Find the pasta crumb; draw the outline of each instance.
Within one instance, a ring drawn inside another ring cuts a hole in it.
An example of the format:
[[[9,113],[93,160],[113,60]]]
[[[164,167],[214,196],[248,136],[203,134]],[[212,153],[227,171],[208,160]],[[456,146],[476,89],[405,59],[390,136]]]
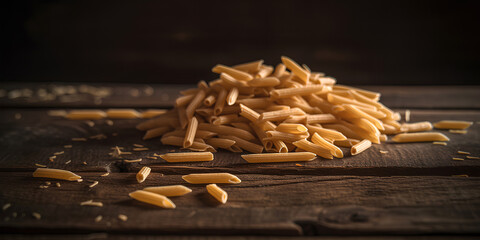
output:
[[[461,158],[457,158],[456,157],[452,158],[452,160],[458,161],[462,161],[465,159]]]
[[[124,162],[129,163],[141,162],[142,160],[142,158],[138,158],[140,159],[128,160],[123,160]]]
[[[105,122],[108,126],[111,126],[115,123],[111,120],[107,119]]]
[[[41,218],[41,214],[40,214],[36,212],[32,212],[32,215],[35,219],[40,220]]]
[[[86,165],[87,165],[87,162],[85,161],[81,164]]]
[[[452,129],[448,131],[451,133],[462,134],[466,134],[467,132],[467,130],[454,130]]]
[[[4,211],[11,207],[11,203],[7,203],[3,205],[2,210]]]
[[[69,160],[65,162],[66,165],[71,163],[71,160]]]
[[[53,155],[57,156],[58,155],[64,154],[64,151],[59,151],[61,152],[55,152]]]
[[[379,152],[383,154],[386,154],[390,152],[388,151],[380,150]]]
[[[150,149],[148,148],[142,147],[144,148],[133,148],[133,151],[146,151]]]
[[[95,219],[95,223],[96,221],[97,223],[101,221],[102,221],[103,217],[102,215],[98,215]]]
[[[474,159],[479,160],[480,158],[480,157],[470,156],[466,156],[467,159]]]
[[[103,207],[103,203],[101,202],[95,202],[92,200],[86,200],[88,201],[81,202],[80,205],[83,206],[90,206]]]
[[[66,149],[71,148],[74,146],[70,145],[64,145],[64,148],[68,148]]]
[[[96,184],[97,186],[99,182],[98,181],[94,181],[90,186],[89,184],[89,188],[92,188],[96,186]]]
[[[123,214],[119,214],[118,217],[119,219],[123,221],[127,221],[128,219],[128,217],[127,216]]]
[[[58,181],[56,184],[57,187],[61,187],[61,185]]]
[[[144,145],[138,144],[133,144],[134,147],[141,148],[146,147]]]
[[[470,177],[466,174],[462,174],[460,175],[452,175],[452,177]]]
[[[110,173],[111,172],[107,172],[103,174],[100,176],[104,177],[109,175]]]
[[[448,144],[445,142],[433,142],[433,144],[438,145],[442,145],[446,146]]]
[[[457,151],[458,154],[469,155],[470,155],[470,153],[465,151]]]
[[[42,164],[35,163],[35,166],[44,168],[48,167],[46,165],[42,165]]]

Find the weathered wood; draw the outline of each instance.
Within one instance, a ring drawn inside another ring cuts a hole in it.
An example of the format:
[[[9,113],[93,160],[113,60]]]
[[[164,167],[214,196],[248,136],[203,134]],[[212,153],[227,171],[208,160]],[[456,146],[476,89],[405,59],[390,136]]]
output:
[[[191,85],[133,84],[105,84],[88,84],[88,86],[101,87],[105,87],[111,90],[111,94],[100,101],[91,95],[82,93],[70,95],[59,95],[53,100],[43,101],[34,94],[31,98],[19,97],[21,98],[10,99],[6,97],[0,98],[0,106],[5,107],[67,107],[69,108],[76,107],[84,108],[109,107],[165,108],[174,106],[174,101],[179,95],[179,91],[196,86]],[[478,93],[480,90],[480,86],[360,86],[360,88],[376,91],[382,93],[381,102],[391,108],[432,109],[480,109],[480,103],[476,101]],[[32,83],[1,83],[0,89],[12,90],[15,89],[30,89],[35,93],[40,89],[53,89],[53,86],[73,86],[78,89],[80,84],[71,83],[73,84],[56,83],[46,84]],[[147,92],[153,90],[153,95],[148,95]]]
[[[480,175],[480,160],[453,161],[451,157],[459,157],[458,150],[471,152],[472,156],[480,156],[480,124],[475,124],[469,128],[467,134],[455,134],[440,130],[452,139],[447,146],[435,145],[431,143],[417,143],[399,144],[390,142],[374,146],[363,153],[352,157],[344,147],[345,158],[332,160],[320,159],[304,163],[298,166],[294,163],[248,164],[237,154],[220,150],[215,154],[215,161],[199,163],[167,163],[160,159],[155,160],[146,158],[154,153],[162,154],[173,150],[180,151],[177,147],[163,146],[158,139],[142,141],[143,133],[133,128],[140,120],[114,120],[114,126],[108,126],[104,120],[93,121],[97,124],[92,128],[83,121],[76,121],[47,116],[47,110],[28,110],[2,110],[3,117],[0,121],[0,171],[32,171],[35,167],[35,163],[44,164],[49,167],[80,171],[91,171],[136,172],[143,164],[166,173],[179,174],[198,171],[212,171],[223,170],[238,173],[287,174],[340,175],[447,175],[459,174]],[[474,110],[412,110],[411,120],[415,121],[451,119],[477,121],[480,117],[480,111]],[[113,146],[123,146],[126,150],[134,153],[130,155],[124,155],[126,159],[144,158],[141,163],[125,163],[108,155]],[[89,139],[85,142],[71,142],[72,137],[88,137],[104,133],[108,138],[101,140]],[[151,150],[139,152],[132,151],[134,143],[144,145]],[[66,151],[51,162],[48,158],[58,151]],[[22,113],[22,119],[14,120],[15,113]],[[65,149],[63,145],[73,144],[72,149]],[[383,155],[380,150],[389,151]],[[71,159],[70,165],[64,163]],[[118,132],[118,136],[111,135]]]
[[[34,233],[86,233],[93,232],[155,234],[163,233],[176,234],[236,234],[299,235],[356,234],[480,234],[480,192],[477,187],[480,182],[480,178],[442,177],[381,177],[274,175],[237,175],[243,182],[236,185],[221,185],[230,196],[226,205],[219,205],[206,191],[204,185],[191,185],[183,181],[180,175],[164,175],[155,170],[144,183],[138,184],[133,173],[113,173],[103,178],[97,173],[81,173],[84,179],[82,183],[61,181],[61,187],[52,186],[56,180],[49,180],[53,184],[47,189],[38,188],[48,179],[33,178],[30,173],[0,173],[1,204],[12,203],[11,207],[0,213],[3,219],[10,218],[0,222],[0,230],[4,233],[20,233],[27,231]],[[186,196],[171,198],[178,207],[173,210],[166,210],[130,199],[127,194],[142,187],[183,183],[194,191]],[[79,203],[90,199],[103,202],[103,207],[80,206]],[[39,212],[42,216],[41,220],[33,219],[30,212]],[[118,214],[128,215],[128,221],[122,222],[117,218]],[[87,187],[93,179],[101,182],[93,188]],[[97,223],[93,219],[102,214],[103,220]],[[13,212],[17,212],[17,218],[12,216]]]

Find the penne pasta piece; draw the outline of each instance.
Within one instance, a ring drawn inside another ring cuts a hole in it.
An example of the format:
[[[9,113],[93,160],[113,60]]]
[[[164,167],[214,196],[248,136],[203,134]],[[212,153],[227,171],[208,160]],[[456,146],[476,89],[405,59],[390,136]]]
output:
[[[334,141],[334,145],[342,147],[349,147],[349,148],[359,143],[360,141],[361,140],[353,139],[347,139],[345,140],[336,140]]]
[[[423,142],[444,141],[449,141],[449,138],[442,134],[443,133],[435,132],[423,132],[421,133],[403,133],[395,135],[392,139],[395,142],[401,142],[399,143],[406,142]]]
[[[334,89],[345,90],[354,90],[359,93],[366,97],[371,99],[374,101],[378,101],[380,98],[381,94],[379,93],[366,90],[344,85],[336,84],[334,87]]]
[[[151,172],[151,168],[145,166],[141,168],[141,169],[136,175],[137,182],[140,183],[144,182],[150,173]]]
[[[337,158],[343,158],[344,155],[343,154],[342,150],[333,144],[329,142],[316,133],[314,133],[311,139],[313,143],[314,143],[322,147],[330,150],[330,154]]]
[[[186,108],[186,115],[188,120],[190,120],[193,116],[195,112],[196,109],[202,104],[206,94],[204,90],[200,90],[191,101]]]
[[[309,137],[309,136],[308,132],[304,134],[295,134],[282,132],[276,131],[267,131],[266,133],[268,138],[269,138],[272,140],[281,140],[287,142],[292,142],[297,141],[301,139],[305,139]]]
[[[291,59],[285,56],[282,56],[281,59],[284,65],[303,81],[305,84],[308,83],[310,76],[310,72],[306,70],[301,67],[295,62]]]
[[[311,152],[294,152],[292,153],[271,153],[253,154],[241,155],[241,157],[245,160],[250,163],[263,163],[284,162],[288,162],[307,161],[311,161],[316,158],[315,154]]]
[[[154,138],[161,136],[166,133],[172,129],[170,126],[163,126],[161,127],[155,128],[147,130],[143,138],[143,140],[146,140]]]
[[[229,75],[238,80],[245,81],[249,81],[253,79],[253,77],[249,74],[243,71],[242,71],[232,68],[225,66],[226,65],[217,64],[212,70],[213,72],[221,74],[221,73],[225,73]]]
[[[110,109],[106,111],[106,113],[108,118],[117,119],[131,119],[140,118],[141,116],[141,114],[137,111],[133,109]]]
[[[308,86],[304,86],[295,88],[289,88],[277,89],[270,91],[270,96],[273,98],[288,98],[294,96],[301,96],[305,95],[314,94],[325,93],[329,91],[329,87],[328,87],[324,85],[306,85]]]
[[[260,68],[264,62],[263,58],[262,60],[259,60],[242,64],[240,64],[233,66],[234,69],[242,71],[252,73],[257,72],[261,69]]]
[[[388,136],[384,134],[381,134],[380,137],[380,141],[382,142],[386,142],[388,140]]]
[[[334,123],[337,121],[336,117],[331,114],[327,113],[328,114],[323,114],[307,115],[306,118],[306,122],[307,124],[324,123]]]
[[[230,90],[227,96],[226,101],[227,99],[227,104],[230,106],[234,104],[235,104],[236,101],[239,94],[238,88],[235,87],[231,89]]]
[[[229,136],[221,136],[222,138],[229,139],[235,141],[235,145],[247,151],[254,153],[259,153],[263,152],[263,146],[253,143],[235,136],[227,135]]]
[[[215,158],[211,152],[182,152],[178,153],[167,153],[159,156],[163,159],[168,162],[194,162],[207,161],[211,161]]]
[[[176,208],[175,204],[169,199],[166,197],[162,195],[147,191],[142,190],[138,190],[130,193],[129,194],[130,197],[139,201],[147,203],[161,207],[171,209]]]
[[[187,120],[187,115],[186,110],[184,106],[177,108],[178,116],[179,121],[180,125],[181,128],[184,129],[186,128],[189,122],[188,118]]]
[[[294,134],[304,134],[308,133],[308,129],[303,124],[293,123],[282,123],[278,125],[275,130],[281,132],[289,133]]]
[[[288,153],[288,147],[283,141],[279,140],[272,140],[272,142],[275,147],[276,152],[281,153]]]
[[[222,84],[226,89],[230,89],[235,87],[239,89],[242,88],[248,88],[248,84],[244,81],[241,81],[237,80],[233,77],[228,74],[224,73],[223,72],[220,76],[221,81],[222,79]]]
[[[189,188],[182,185],[171,185],[169,186],[147,187],[142,190],[149,192],[150,192],[168,197],[179,196],[183,196],[193,191]]]
[[[161,139],[162,144],[167,145],[179,146],[183,147],[184,137],[170,136],[163,136]],[[190,147],[188,148],[195,151],[203,151],[216,152],[216,150],[211,146],[210,145],[199,142],[194,141]]]
[[[65,115],[65,118],[72,120],[96,120],[105,118],[107,115],[104,111],[98,110],[71,110],[73,111],[69,111],[68,114]]]
[[[260,114],[259,114],[253,110],[246,106],[242,104],[240,104],[240,111],[241,109],[240,115],[244,117],[253,122],[255,122],[260,118]]]
[[[400,128],[400,132],[418,132],[429,131],[433,129],[433,127],[431,123],[427,121],[423,121],[425,122],[410,123],[406,123],[402,124]]]
[[[182,176],[182,180],[183,179],[187,182],[193,184],[201,184],[218,183],[237,184],[241,182],[241,180],[236,176],[229,173],[203,173],[199,174],[190,174]]]
[[[372,109],[372,110],[376,110],[376,107],[371,105],[360,102],[353,99],[347,98],[330,93],[328,93],[327,96],[327,100],[332,104],[337,105],[341,105],[346,104],[359,106]]]
[[[236,142],[234,140],[222,138],[211,138],[206,140],[206,143],[210,145],[215,148],[221,148],[229,150]]]
[[[444,121],[440,121],[433,124],[434,127],[438,129],[462,129],[460,130],[466,129],[472,125],[473,123],[474,122],[466,121],[447,120],[442,120]]]
[[[37,168],[33,173],[33,177],[48,178],[59,179],[71,181],[76,181],[80,179],[82,177],[70,171],[57,169],[45,168]]]
[[[249,132],[244,130],[222,125],[217,126],[212,124],[200,123],[198,127],[199,130],[204,130],[217,133],[219,135],[233,135],[245,140],[253,140],[256,138]]]
[[[190,147],[193,143],[198,127],[198,121],[196,117],[192,117],[189,122],[188,125],[184,139],[183,146],[185,148],[186,148]]]
[[[286,70],[286,66],[284,64],[280,63],[276,66],[276,67],[273,74],[274,77],[279,78],[284,74]]]
[[[215,184],[210,184],[206,186],[206,188],[209,194],[213,196],[216,199],[223,204],[225,204],[226,203],[228,198],[228,194],[222,189]]]
[[[356,155],[362,152],[371,147],[372,142],[366,139],[365,139],[360,142],[356,144],[351,147],[351,153],[352,155]]]
[[[257,78],[252,80],[248,82],[249,86],[256,87],[272,87],[276,86],[280,84],[280,80],[278,78],[274,77],[268,77],[264,78]]]
[[[319,156],[320,156],[327,159],[333,159],[333,155],[331,154],[329,149],[324,148],[309,141],[305,139],[301,139],[301,140],[292,143],[296,146],[296,147],[307,151],[308,152],[312,152]]]
[[[195,95],[198,91],[197,91],[193,94],[182,96],[176,99],[175,104],[176,108],[177,107],[187,106],[195,96]]]
[[[264,109],[272,105],[273,104],[271,100],[268,98],[248,98],[246,99],[238,99],[237,102],[238,103],[248,107],[252,109]]]
[[[225,102],[226,104],[227,90],[225,89],[223,87],[219,93],[217,100],[214,107],[214,114],[217,115],[221,114],[224,108]]]
[[[306,126],[310,135],[312,135],[315,133],[317,133],[324,138],[332,140],[345,140],[347,139],[345,135],[344,135],[340,132],[335,130],[329,129],[324,128],[311,125],[308,125]]]
[[[344,107],[346,112],[350,113],[355,118],[364,118],[373,124],[379,130],[384,130],[383,123],[379,120],[364,112],[356,107],[356,106],[348,104],[344,104],[343,107]]]
[[[164,114],[168,111],[165,109],[149,109],[141,113],[141,117],[145,119],[150,118],[156,117],[160,115]]]
[[[215,102],[216,101],[216,97],[213,95],[211,94],[205,98],[203,102],[203,106],[204,105],[208,107],[212,106]]]
[[[210,123],[216,125],[220,125],[229,124],[238,120],[238,115],[236,114],[229,114],[227,115],[215,116],[211,116],[209,120]]]
[[[247,123],[243,122],[233,122],[235,123],[230,123],[230,125],[236,128],[238,128],[246,131],[252,133],[254,132],[252,128]]]
[[[294,108],[287,110],[283,110],[267,112],[263,112],[260,116],[259,120],[268,121],[275,121],[287,119],[289,116],[294,115],[305,115],[305,112],[298,108]]]
[[[263,66],[265,65],[261,66],[259,71],[256,73],[255,77],[258,78],[264,78],[270,75],[273,71],[274,70],[273,67],[269,66]]]

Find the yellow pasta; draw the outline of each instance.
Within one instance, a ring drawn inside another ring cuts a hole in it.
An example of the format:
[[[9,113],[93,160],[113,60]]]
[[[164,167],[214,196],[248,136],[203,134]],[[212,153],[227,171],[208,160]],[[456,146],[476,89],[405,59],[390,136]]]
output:
[[[238,88],[235,87],[231,89],[230,90],[227,96],[226,101],[227,99],[227,104],[231,106],[231,105],[235,104],[236,101],[239,94],[239,92]]]
[[[305,139],[301,139],[301,140],[292,143],[295,145],[295,146],[306,151],[315,153],[317,155],[327,159],[333,159],[333,155],[331,154],[329,149],[324,148],[309,141]]]
[[[180,107],[188,105],[195,96],[194,94],[189,94],[191,95],[180,96],[182,97],[177,98],[175,102],[176,107]]]
[[[259,153],[263,152],[263,146],[253,143],[235,136],[234,136],[228,135],[230,136],[222,136],[222,138],[230,139],[235,141],[235,145],[247,151],[254,153]]]
[[[227,150],[231,148],[236,142],[234,140],[222,138],[209,138],[211,139],[207,139],[206,142],[208,144],[215,148],[220,148],[227,149]]]
[[[228,74],[238,80],[249,81],[253,79],[253,77],[249,74],[245,72],[232,68],[219,64],[212,69],[213,72],[218,73],[224,73]]]
[[[274,77],[279,78],[284,75],[286,68],[285,64],[279,63],[276,67],[273,74]]]
[[[265,60],[258,60],[256,61],[250,62],[233,66],[234,69],[242,71],[247,72],[253,73],[259,71],[264,61]]]
[[[137,190],[137,191],[129,193],[129,196],[139,201],[147,203],[158,206],[163,208],[167,208],[171,209],[176,208],[175,204],[169,199],[165,196],[151,192],[142,190]]]
[[[215,158],[211,152],[182,152],[180,153],[168,153],[161,155],[160,156],[160,157],[168,162],[192,162],[207,161],[211,161]]]
[[[257,78],[252,80],[248,82],[248,85],[254,87],[272,87],[276,86],[280,84],[280,80],[278,78],[274,77],[268,77],[264,78]]]
[[[193,191],[189,188],[182,185],[169,185],[171,186],[167,186],[147,187],[142,190],[146,191],[162,195],[168,197],[178,196],[182,196],[191,192]]]
[[[214,95],[210,95],[208,96],[204,99],[203,104],[208,107],[212,106],[215,102],[216,101],[216,97]]]
[[[282,123],[278,125],[275,130],[281,132],[283,132],[295,134],[304,134],[308,133],[308,129],[303,124],[293,123]]]
[[[323,138],[317,133],[314,133],[311,139],[313,143],[314,143],[322,147],[330,150],[330,154],[337,158],[343,158],[343,154],[342,150],[333,144],[329,142]]]
[[[237,184],[241,182],[241,180],[236,176],[229,173],[203,173],[199,174],[190,174],[182,176],[182,180],[183,179],[187,182],[193,184],[201,184],[218,183]]]
[[[343,97],[330,93],[328,93],[327,96],[327,100],[332,104],[336,104],[340,105],[343,104],[347,104],[359,106],[372,109],[372,110],[376,110],[376,107],[371,105],[360,102],[353,99]]]
[[[106,111],[106,113],[108,118],[117,119],[131,119],[140,118],[141,116],[141,114],[137,111],[133,109],[110,109]]]
[[[273,98],[286,98],[294,96],[308,95],[314,93],[318,94],[327,92],[330,88],[324,85],[308,85],[306,86],[299,87],[295,88],[291,88],[277,89],[271,91],[270,94]]]
[[[217,100],[214,107],[214,113],[215,115],[219,115],[223,111],[225,103],[226,103],[227,91],[228,90],[221,88],[223,89],[219,92]]]
[[[253,140],[256,138],[249,132],[244,130],[231,127],[227,126],[217,126],[212,124],[200,123],[198,127],[199,130],[205,130],[207,131],[214,132],[220,135],[232,135],[240,138],[246,140]]]
[[[288,142],[293,142],[301,139],[305,139],[308,138],[309,134],[308,133],[302,134],[295,134],[282,132],[276,131],[267,131],[266,133],[268,138],[272,139],[273,140],[280,140]]]
[[[307,124],[324,123],[334,123],[337,121],[336,117],[331,114],[317,114],[313,115],[308,115],[306,116],[306,120]]]
[[[225,204],[226,203],[228,198],[228,194],[222,189],[215,184],[210,184],[206,186],[206,188],[209,194],[213,196],[216,199],[223,204]]]
[[[311,152],[299,152],[297,153],[273,153],[253,154],[241,155],[241,157],[245,160],[250,163],[263,163],[282,162],[286,162],[307,161],[311,161],[316,158],[315,154]]]
[[[164,114],[168,111],[165,109],[149,109],[145,111],[144,110],[141,114],[141,117],[145,119],[147,118],[151,118],[156,117],[160,115]]]
[[[375,127],[379,130],[384,130],[383,123],[379,120],[364,112],[356,107],[356,106],[348,104],[343,105],[343,106],[345,109],[345,111],[353,115],[355,119],[356,118],[364,118],[370,122],[375,125]]]
[[[442,134],[443,133],[435,132],[425,132],[421,133],[403,133],[395,135],[392,139],[395,142],[424,142],[443,141],[449,141],[449,138]]]
[[[267,112],[263,112],[260,116],[259,120],[268,121],[274,121],[283,120],[287,118],[291,115],[305,115],[305,112],[298,108],[294,108],[287,110],[283,110]]]
[[[253,122],[257,121],[261,115],[256,112],[248,107],[242,104],[240,104],[240,108],[241,110],[240,115],[244,117]]]
[[[273,71],[273,67],[269,66],[261,66],[260,69],[255,75],[256,78],[264,78],[270,75]]]
[[[184,148],[186,148],[190,147],[193,143],[198,126],[198,121],[196,117],[192,117],[189,122],[188,125],[184,140],[183,145]]]
[[[179,146],[183,147],[184,138],[183,137],[171,136],[163,136],[161,139],[162,144],[167,145]],[[199,142],[194,141],[190,147],[188,148],[195,151],[203,151],[216,152],[216,150],[211,146],[210,145]]]
[[[302,79],[304,83],[308,83],[310,76],[310,72],[306,70],[301,67],[295,62],[291,59],[285,56],[282,56],[281,59],[284,65],[289,69],[297,76],[301,79]]]
[[[137,182],[140,183],[144,182],[150,173],[151,172],[151,168],[144,166],[136,175]]]
[[[432,130],[433,127],[431,123],[427,121],[423,121],[425,122],[409,123],[405,123],[401,125],[400,130],[402,132],[419,132],[428,131]]]
[[[191,101],[186,108],[186,115],[188,119],[190,119],[192,118],[194,114],[196,109],[202,104],[206,94],[204,90],[200,90]]]
[[[345,135],[344,135],[340,132],[335,130],[329,129],[324,128],[307,124],[307,128],[310,135],[314,135],[312,134],[317,133],[324,138],[332,140],[345,140],[347,139]]]
[[[360,142],[356,144],[351,147],[351,153],[352,155],[356,155],[362,152],[371,147],[372,142],[366,139],[365,139]]]
[[[64,117],[72,120],[96,120],[105,118],[107,115],[104,111],[98,110],[71,110],[73,111],[69,111],[67,115]]]
[[[342,147],[351,147],[359,143],[360,141],[361,140],[353,139],[347,139],[343,140],[336,140],[334,141],[334,145]]]
[[[57,169],[45,168],[37,168],[33,173],[33,177],[48,178],[59,179],[71,181],[76,181],[80,179],[82,177],[70,171]]]
[[[473,123],[474,122],[466,121],[447,120],[442,120],[444,121],[440,121],[433,124],[434,127],[438,129],[462,129],[460,130],[466,129],[472,125]]]
[[[248,98],[244,99],[241,99],[237,100],[237,104],[238,103],[253,109],[264,109],[272,105],[274,103],[268,98]]]

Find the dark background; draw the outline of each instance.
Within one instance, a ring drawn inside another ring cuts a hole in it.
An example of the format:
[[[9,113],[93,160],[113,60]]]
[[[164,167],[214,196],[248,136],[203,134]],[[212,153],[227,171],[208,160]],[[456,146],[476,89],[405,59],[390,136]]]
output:
[[[200,80],[212,80],[216,76],[210,72],[211,67],[218,63],[230,65],[263,58],[269,64],[278,64],[281,55],[287,55],[299,62],[307,64],[312,70],[325,72],[344,84],[363,85],[422,85],[479,84],[479,57],[480,1],[256,1],[252,0],[240,1],[112,1],[12,1],[2,7],[1,77],[2,81],[41,82],[121,82],[194,83]]]

